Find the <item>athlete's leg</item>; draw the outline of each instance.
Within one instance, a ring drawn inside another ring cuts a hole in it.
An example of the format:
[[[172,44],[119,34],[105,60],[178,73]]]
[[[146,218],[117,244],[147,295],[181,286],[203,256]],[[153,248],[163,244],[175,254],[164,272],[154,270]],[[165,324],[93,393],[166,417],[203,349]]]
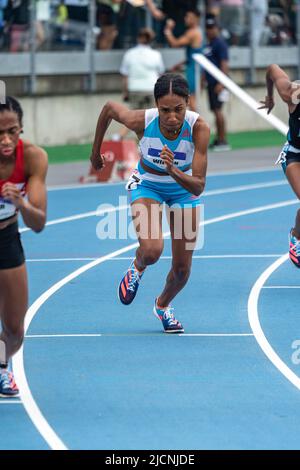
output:
[[[27,276],[25,263],[22,265],[15,268],[0,270],[0,314],[2,329],[0,336],[0,341],[2,345],[2,353],[4,344],[5,348],[5,357],[0,358],[1,362],[7,363],[11,356],[15,354],[21,346],[24,338],[24,320],[28,305],[28,295]]]
[[[138,271],[143,271],[147,266],[155,263],[160,258],[163,248],[162,225],[162,206],[157,200],[145,198],[140,198],[131,205],[133,219],[136,232],[139,242],[139,246],[136,252],[135,264]]]
[[[296,162],[293,162],[288,165],[286,169],[286,175],[289,182],[298,199],[300,199],[300,163]],[[297,237],[296,238],[300,239],[300,210],[299,208],[296,215],[295,226],[293,230],[293,234]]]
[[[169,219],[172,241],[172,266],[167,278],[163,292],[158,296],[157,301],[158,306],[166,308],[172,300],[185,285],[189,279],[193,253],[197,238],[199,222],[199,216],[200,210],[198,206],[193,208],[177,209],[171,209]]]
[[[159,258],[163,249],[162,224],[162,206],[158,200],[147,198],[140,198],[133,202],[131,206],[134,225],[139,242],[139,246],[136,252],[136,256],[123,277],[119,285],[118,292],[119,299],[123,304],[128,305],[134,300],[144,271],[147,266],[155,263]]]
[[[214,109],[215,118],[215,122],[217,134],[217,140],[220,142],[225,142],[226,138],[226,128],[224,115],[222,110],[221,108],[219,109]]]
[[[9,359],[16,353],[23,343],[24,333],[24,320],[28,304],[28,297],[27,276],[25,262],[21,266],[4,270],[0,270],[0,315],[2,330],[0,337],[0,396],[7,397],[13,397],[17,396],[19,391],[14,379],[13,373],[7,367]]]

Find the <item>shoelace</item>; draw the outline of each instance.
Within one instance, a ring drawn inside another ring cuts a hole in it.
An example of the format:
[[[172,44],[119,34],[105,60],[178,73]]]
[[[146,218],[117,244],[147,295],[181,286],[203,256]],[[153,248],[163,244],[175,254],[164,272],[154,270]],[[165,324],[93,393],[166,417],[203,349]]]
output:
[[[172,325],[175,325],[179,322],[175,319],[174,315],[173,310],[174,312],[174,308],[173,308],[169,306],[169,307],[166,308],[163,315],[163,319],[168,321],[168,323]]]
[[[292,236],[292,247],[290,248],[295,249],[297,256],[300,256],[300,240],[299,240],[294,236]]]
[[[138,271],[134,268],[133,267],[132,272],[131,270],[132,275],[131,279],[128,285],[128,290],[133,291],[134,291],[136,287],[136,283],[139,283],[140,281],[140,275]]]
[[[11,374],[7,371],[0,373],[0,382],[2,382],[2,385],[4,389],[14,388],[13,387],[13,386],[11,378]]]

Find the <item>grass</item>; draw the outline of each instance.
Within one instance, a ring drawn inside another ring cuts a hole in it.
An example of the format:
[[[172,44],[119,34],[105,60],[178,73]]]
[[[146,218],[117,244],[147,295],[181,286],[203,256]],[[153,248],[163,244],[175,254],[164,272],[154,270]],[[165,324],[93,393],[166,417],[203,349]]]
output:
[[[233,150],[239,149],[256,148],[278,146],[283,145],[285,139],[282,134],[274,130],[266,131],[256,131],[233,133],[228,134],[228,139]],[[45,149],[48,153],[50,164],[57,163],[64,163],[80,161],[87,161],[90,155],[92,146],[91,144],[79,144],[77,145],[69,145],[45,147]]]

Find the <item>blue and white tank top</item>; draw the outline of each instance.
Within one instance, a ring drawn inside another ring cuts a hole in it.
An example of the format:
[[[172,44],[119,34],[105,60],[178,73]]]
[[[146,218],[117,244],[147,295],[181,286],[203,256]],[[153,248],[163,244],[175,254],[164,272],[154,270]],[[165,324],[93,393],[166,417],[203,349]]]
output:
[[[185,171],[191,166],[194,154],[193,131],[193,127],[200,114],[190,111],[186,111],[185,119],[178,137],[174,140],[168,140],[161,132],[159,126],[159,116],[157,108],[145,110],[145,127],[144,134],[139,143],[141,157],[147,166],[166,175],[166,171],[163,161],[160,157],[160,154],[164,145],[167,145],[170,150],[174,153],[174,165],[181,170]],[[165,183],[170,182],[174,183],[174,179],[170,176],[161,176],[146,172],[138,162],[137,169],[142,177],[142,179],[152,181]],[[191,174],[191,169],[185,172]]]

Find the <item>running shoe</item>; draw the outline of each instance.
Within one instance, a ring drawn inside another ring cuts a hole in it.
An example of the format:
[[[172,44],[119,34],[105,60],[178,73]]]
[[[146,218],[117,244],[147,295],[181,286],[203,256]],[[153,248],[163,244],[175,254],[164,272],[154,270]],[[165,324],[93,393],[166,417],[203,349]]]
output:
[[[165,333],[183,333],[184,329],[181,323],[175,318],[174,313],[174,309],[169,306],[165,308],[159,308],[157,305],[157,300],[156,298],[153,310],[154,315],[162,322]]]
[[[118,291],[118,295],[120,300],[123,304],[128,305],[133,301],[136,295],[141,279],[143,275],[144,271],[142,272],[138,271],[135,265],[133,260],[131,264],[126,272],[119,285]]]
[[[3,397],[16,397],[19,393],[19,391],[14,379],[13,373],[10,371],[6,369],[2,369],[1,371],[0,369],[0,396]]]
[[[300,268],[300,240],[295,237],[292,233],[293,229],[291,229],[289,235],[289,255],[290,259],[297,268]]]

